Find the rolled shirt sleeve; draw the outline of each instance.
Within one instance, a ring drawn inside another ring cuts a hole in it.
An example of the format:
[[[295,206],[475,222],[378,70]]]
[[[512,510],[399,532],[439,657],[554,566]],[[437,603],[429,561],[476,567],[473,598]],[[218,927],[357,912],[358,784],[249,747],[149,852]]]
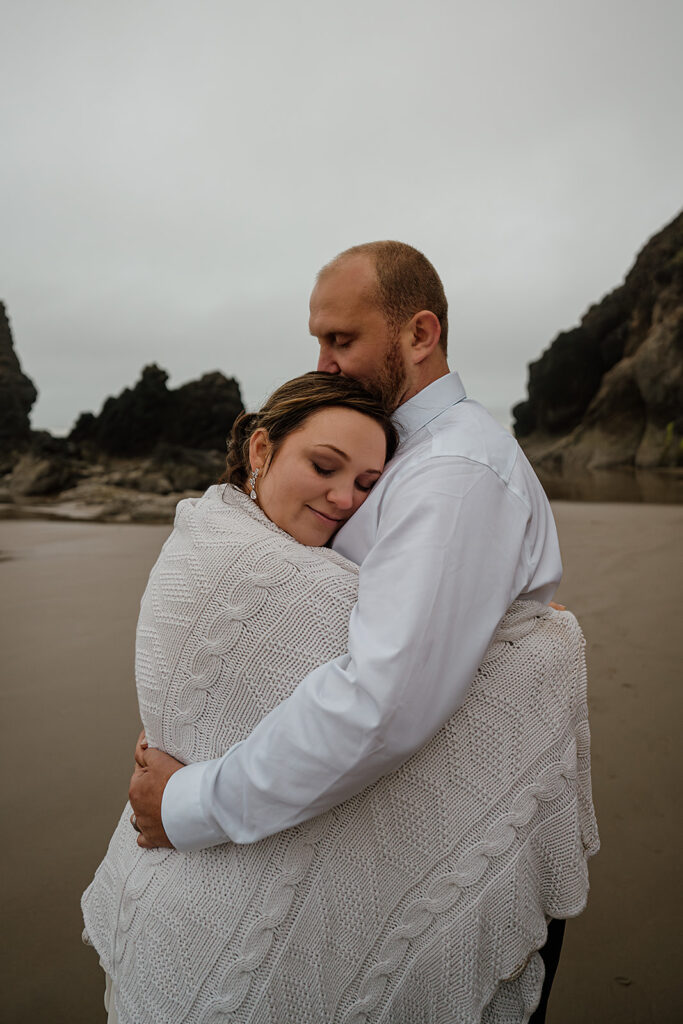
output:
[[[162,816],[167,835],[180,851],[227,842],[249,843],[297,824],[342,802],[396,767],[427,742],[461,704],[497,626],[511,602],[520,594],[549,601],[562,572],[556,543],[548,546],[546,533],[555,531],[550,509],[534,511],[527,500],[484,464],[453,456],[441,456],[397,474],[377,505],[377,534],[360,570],[358,600],[350,620],[348,654],[313,670],[286,700],[268,714],[248,737],[221,758],[181,769],[171,777],[163,797]]]

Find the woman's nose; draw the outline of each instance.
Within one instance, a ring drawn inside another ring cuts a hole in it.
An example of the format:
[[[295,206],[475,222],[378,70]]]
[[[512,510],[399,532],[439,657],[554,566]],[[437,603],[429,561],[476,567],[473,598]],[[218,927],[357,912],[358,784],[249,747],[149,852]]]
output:
[[[353,507],[354,499],[354,488],[353,483],[346,484],[342,483],[336,483],[328,492],[327,497],[331,504],[342,510],[346,510]]]

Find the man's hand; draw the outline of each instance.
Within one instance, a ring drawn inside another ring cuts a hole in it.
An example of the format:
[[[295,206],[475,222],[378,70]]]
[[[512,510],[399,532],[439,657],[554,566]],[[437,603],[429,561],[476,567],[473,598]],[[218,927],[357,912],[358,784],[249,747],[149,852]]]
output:
[[[136,766],[130,782],[129,797],[134,813],[131,819],[131,824],[139,833],[137,842],[140,847],[148,849],[160,847],[174,848],[164,830],[161,817],[161,803],[164,790],[170,776],[184,765],[163,751],[148,747],[143,732],[139,737],[135,754]]]

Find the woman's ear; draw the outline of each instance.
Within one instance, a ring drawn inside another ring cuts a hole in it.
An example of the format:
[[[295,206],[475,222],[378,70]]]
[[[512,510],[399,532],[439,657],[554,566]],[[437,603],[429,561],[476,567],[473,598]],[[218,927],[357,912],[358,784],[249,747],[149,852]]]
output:
[[[250,470],[258,469],[261,470],[266,463],[270,450],[270,444],[267,430],[262,427],[256,429],[250,438],[249,447]]]

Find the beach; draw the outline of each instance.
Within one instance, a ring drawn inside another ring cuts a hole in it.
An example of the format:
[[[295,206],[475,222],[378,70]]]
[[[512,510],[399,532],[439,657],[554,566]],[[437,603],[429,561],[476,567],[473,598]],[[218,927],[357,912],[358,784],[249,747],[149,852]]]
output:
[[[94,951],[81,944],[80,896],[101,860],[125,799],[139,724],[133,676],[134,638],[138,606],[148,573],[170,528],[165,526],[19,520],[0,522],[0,607],[1,617],[4,779],[3,794],[3,1024],[49,1019],[54,1024],[104,1024],[102,975]],[[681,1003],[678,958],[678,841],[681,830],[676,812],[680,778],[674,731],[681,715],[679,596],[683,507],[672,505],[554,502],[566,574],[556,597],[576,614],[587,638],[594,797],[603,849],[590,863],[591,890],[587,911],[569,925],[550,1004],[548,1024],[595,1021],[625,1024],[666,1024],[677,1020]]]

